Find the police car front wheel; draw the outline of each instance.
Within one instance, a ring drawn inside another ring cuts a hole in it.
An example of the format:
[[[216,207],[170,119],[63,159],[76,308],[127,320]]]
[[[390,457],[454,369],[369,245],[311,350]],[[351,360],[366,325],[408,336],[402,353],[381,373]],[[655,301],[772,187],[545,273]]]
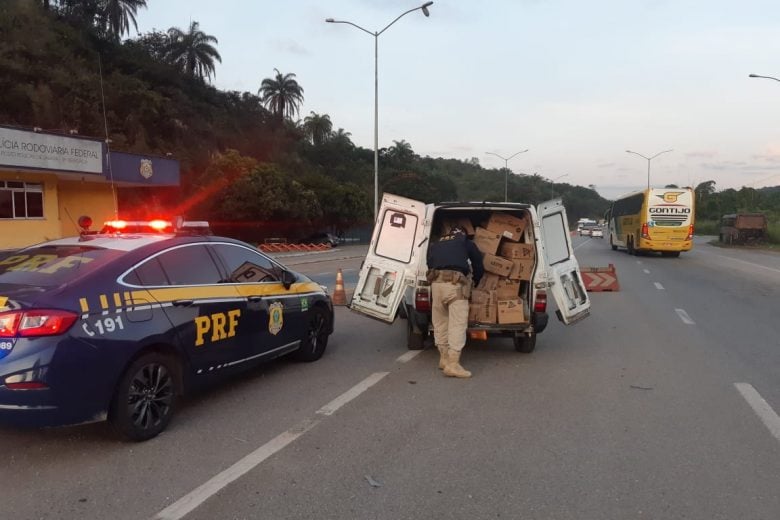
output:
[[[307,331],[305,337],[302,339],[300,348],[295,354],[296,360],[307,362],[315,361],[321,358],[326,348],[328,340],[328,331],[329,327],[328,318],[326,311],[318,306],[310,310],[307,320]]]
[[[178,392],[177,363],[172,357],[155,352],[151,352],[143,355],[134,361],[123,374],[113,399],[109,419],[119,435],[128,440],[141,441],[153,438],[166,428],[172,417]]]

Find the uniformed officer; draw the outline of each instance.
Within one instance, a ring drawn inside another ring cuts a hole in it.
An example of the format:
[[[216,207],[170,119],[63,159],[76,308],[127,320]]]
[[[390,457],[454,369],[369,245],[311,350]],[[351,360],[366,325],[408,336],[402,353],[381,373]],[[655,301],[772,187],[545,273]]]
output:
[[[468,323],[469,301],[472,285],[478,283],[484,273],[482,254],[473,242],[467,239],[465,229],[456,225],[438,241],[429,246],[427,257],[428,279],[431,284],[432,298],[432,316],[435,343],[440,353],[439,367],[447,377],[470,378],[472,373],[463,368],[459,363],[462,350],[465,344]]]

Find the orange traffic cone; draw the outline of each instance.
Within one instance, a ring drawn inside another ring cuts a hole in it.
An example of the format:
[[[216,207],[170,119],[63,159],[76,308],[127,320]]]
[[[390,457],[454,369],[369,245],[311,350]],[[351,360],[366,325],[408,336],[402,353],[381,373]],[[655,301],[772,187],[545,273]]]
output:
[[[344,287],[342,270],[338,268],[336,280],[336,285],[332,300],[334,305],[346,305],[346,295]]]

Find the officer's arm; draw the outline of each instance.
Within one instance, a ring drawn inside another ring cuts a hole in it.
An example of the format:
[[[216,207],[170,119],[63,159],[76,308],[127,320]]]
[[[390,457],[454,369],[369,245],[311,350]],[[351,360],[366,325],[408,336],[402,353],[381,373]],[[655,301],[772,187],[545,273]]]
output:
[[[484,273],[483,260],[482,252],[478,248],[473,242],[467,240],[467,248],[469,257],[472,267],[474,285],[478,284]]]

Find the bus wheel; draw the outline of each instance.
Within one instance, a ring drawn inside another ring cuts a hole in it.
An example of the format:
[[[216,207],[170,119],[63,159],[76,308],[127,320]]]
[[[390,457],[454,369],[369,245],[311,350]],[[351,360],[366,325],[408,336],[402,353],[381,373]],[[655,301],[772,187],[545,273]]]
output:
[[[612,250],[614,251],[618,249],[618,247],[617,246],[613,244],[612,236],[610,236],[610,245]]]

